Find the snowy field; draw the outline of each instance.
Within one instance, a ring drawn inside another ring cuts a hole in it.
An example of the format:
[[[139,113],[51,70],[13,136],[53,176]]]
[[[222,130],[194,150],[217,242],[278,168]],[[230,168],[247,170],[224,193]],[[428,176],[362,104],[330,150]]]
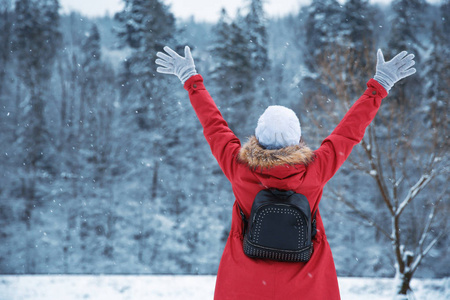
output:
[[[130,299],[137,300],[141,299],[160,300],[213,299],[215,276],[112,276],[60,275],[46,276],[40,275],[10,276],[0,275],[0,300],[75,300],[84,299],[107,300],[123,300]],[[392,299],[392,280],[387,278],[339,278],[342,300],[373,300]],[[412,285],[415,295],[409,299],[424,300],[438,300],[450,299],[450,278],[444,279],[433,279],[413,280]]]

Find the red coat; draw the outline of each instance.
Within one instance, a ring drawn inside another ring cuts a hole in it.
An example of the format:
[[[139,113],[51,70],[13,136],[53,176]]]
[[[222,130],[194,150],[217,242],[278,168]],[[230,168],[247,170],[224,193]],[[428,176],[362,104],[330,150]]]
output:
[[[320,300],[331,300],[340,299],[337,277],[330,247],[328,243],[319,210],[317,214],[317,234],[314,240],[314,251],[309,262],[305,263],[280,262],[249,258],[243,253],[242,242],[242,222],[236,202],[237,201],[248,218],[253,200],[259,191],[268,187],[289,190],[293,190],[306,196],[313,211],[317,209],[322,195],[324,185],[333,176],[349,155],[353,147],[361,141],[367,127],[375,116],[387,92],[379,83],[372,79],[367,84],[368,88],[359,100],[357,100],[333,132],[324,140],[319,148],[313,152],[304,146],[293,146],[280,150],[263,150],[254,137],[242,147],[240,141],[230,129],[205,87],[201,75],[194,75],[183,85],[189,93],[191,103],[203,127],[205,136],[213,153],[225,175],[231,182],[236,201],[233,207],[231,230],[222,257],[217,276],[214,299],[281,300],[297,299]]]

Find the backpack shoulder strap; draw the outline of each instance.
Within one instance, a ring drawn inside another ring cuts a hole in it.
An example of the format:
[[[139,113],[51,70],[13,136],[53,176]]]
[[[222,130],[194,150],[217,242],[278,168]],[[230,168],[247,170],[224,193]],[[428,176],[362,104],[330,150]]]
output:
[[[312,219],[311,235],[312,239],[316,234],[317,232],[316,225],[316,218],[317,208],[314,212]]]
[[[245,215],[238,202],[236,200],[236,203],[240,211],[240,213],[243,224],[242,234],[244,235],[247,228],[248,222],[247,217],[246,219]]]

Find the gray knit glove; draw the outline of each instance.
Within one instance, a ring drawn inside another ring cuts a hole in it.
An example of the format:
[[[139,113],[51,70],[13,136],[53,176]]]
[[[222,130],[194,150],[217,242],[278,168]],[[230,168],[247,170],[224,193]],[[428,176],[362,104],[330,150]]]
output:
[[[376,75],[375,73],[374,79],[384,87],[387,92],[388,92],[396,82],[402,79],[415,73],[417,69],[411,68],[415,63],[414,59],[414,54],[407,55],[407,51],[403,51],[395,56],[394,58],[387,62],[385,62],[383,54],[381,50],[382,49],[378,49],[377,56]]]
[[[185,47],[185,57],[182,57],[173,50],[167,46],[165,46],[164,49],[168,55],[161,52],[157,52],[158,59],[156,59],[155,63],[161,66],[157,68],[157,72],[165,74],[172,74],[176,75],[180,79],[183,84],[192,76],[197,74],[192,56],[190,50],[188,46]]]
[[[377,70],[373,78],[381,84],[387,92],[393,87],[396,82],[417,72],[415,68],[410,68],[416,63],[413,59],[415,54],[409,54],[409,56],[407,51],[403,51],[398,54],[392,59],[385,63],[383,53],[380,48],[378,49],[377,56]]]

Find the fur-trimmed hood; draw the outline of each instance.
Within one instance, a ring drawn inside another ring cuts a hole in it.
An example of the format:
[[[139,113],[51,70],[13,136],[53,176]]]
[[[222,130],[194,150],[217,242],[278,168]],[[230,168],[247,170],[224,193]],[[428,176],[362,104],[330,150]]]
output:
[[[244,144],[239,153],[239,159],[241,162],[246,164],[250,167],[255,169],[259,167],[262,169],[268,169],[282,165],[308,164],[314,159],[314,152],[305,145],[298,145],[290,146],[279,149],[270,150],[262,147],[255,136],[249,138],[248,142]]]

